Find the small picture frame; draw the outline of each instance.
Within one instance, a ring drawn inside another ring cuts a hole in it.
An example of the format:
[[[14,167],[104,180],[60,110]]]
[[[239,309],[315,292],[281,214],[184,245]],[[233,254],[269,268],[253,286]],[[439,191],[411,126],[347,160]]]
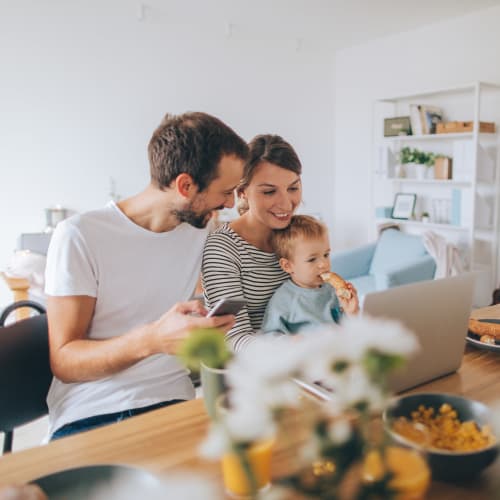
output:
[[[412,134],[412,131],[409,116],[403,116],[401,117],[397,117],[384,119],[384,137],[403,136],[407,136]]]
[[[391,218],[396,219],[406,220],[410,219],[413,215],[416,201],[416,194],[410,193],[396,193],[392,209]]]

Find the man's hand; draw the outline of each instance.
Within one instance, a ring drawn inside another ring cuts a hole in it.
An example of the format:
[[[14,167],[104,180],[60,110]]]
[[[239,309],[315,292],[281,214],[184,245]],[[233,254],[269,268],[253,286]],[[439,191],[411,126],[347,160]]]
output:
[[[193,329],[200,328],[215,328],[220,329],[223,333],[229,331],[235,323],[235,315],[214,316],[206,318],[207,310],[203,307],[199,301],[193,300],[193,301],[177,303],[158,320],[152,326],[156,336],[157,351],[172,354],[176,353],[180,345]]]

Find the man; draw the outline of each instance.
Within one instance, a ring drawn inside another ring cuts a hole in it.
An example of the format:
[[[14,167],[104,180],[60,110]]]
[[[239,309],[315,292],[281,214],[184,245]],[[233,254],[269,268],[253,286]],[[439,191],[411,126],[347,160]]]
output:
[[[202,252],[207,232],[205,228],[213,211],[234,205],[234,191],[242,176],[243,164],[248,151],[246,143],[219,119],[203,113],[187,113],[179,116],[167,115],[151,138],[148,149],[151,181],[144,191],[116,204],[111,202],[104,208],[73,217],[60,223],[53,234],[49,250],[46,271],[46,285],[51,365],[54,377],[47,399],[49,410],[49,433],[55,438],[114,422],[145,411],[194,397],[194,389],[186,371],[175,357],[178,346],[194,327],[217,327],[226,332],[233,326],[234,316],[204,317],[207,311],[196,301],[184,302],[193,294],[199,274]]]

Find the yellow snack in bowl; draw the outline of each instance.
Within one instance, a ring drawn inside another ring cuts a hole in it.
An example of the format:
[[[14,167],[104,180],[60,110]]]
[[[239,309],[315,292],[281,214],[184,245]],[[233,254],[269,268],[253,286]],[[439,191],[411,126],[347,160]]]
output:
[[[411,413],[411,419],[400,417],[394,421],[392,427],[393,431],[413,442],[425,447],[458,452],[479,450],[489,446],[495,442],[495,438],[489,426],[485,425],[481,428],[473,421],[461,422],[458,418],[457,413],[449,404],[444,403],[437,412],[431,407],[427,408],[423,405],[419,406],[417,410]]]

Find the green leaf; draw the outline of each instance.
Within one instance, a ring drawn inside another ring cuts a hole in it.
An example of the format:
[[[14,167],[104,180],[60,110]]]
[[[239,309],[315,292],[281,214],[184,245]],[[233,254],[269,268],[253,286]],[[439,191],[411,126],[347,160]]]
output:
[[[224,368],[232,355],[226,345],[223,331],[215,329],[199,329],[193,330],[180,347],[178,355],[184,364],[191,370],[198,372],[200,368],[200,363],[203,362],[206,366],[219,369]]]
[[[404,364],[405,360],[402,356],[398,355],[384,353],[373,349],[366,353],[363,359],[363,365],[371,380],[377,382],[384,380],[387,375],[394,370],[400,367]]]
[[[331,368],[333,372],[339,374],[344,372],[349,366],[349,362],[345,360],[337,360],[339,361],[335,361],[332,365]]]

